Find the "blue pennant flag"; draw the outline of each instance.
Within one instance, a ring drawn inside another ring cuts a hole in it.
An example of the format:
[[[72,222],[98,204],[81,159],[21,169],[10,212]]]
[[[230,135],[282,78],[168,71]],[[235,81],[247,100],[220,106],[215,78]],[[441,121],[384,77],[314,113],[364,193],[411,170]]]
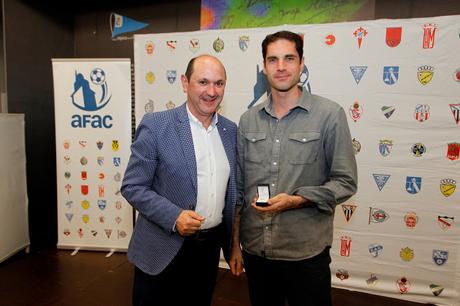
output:
[[[110,23],[112,34],[112,38],[120,34],[139,30],[148,26],[149,24],[137,21],[127,17],[114,13],[112,13],[110,17]]]

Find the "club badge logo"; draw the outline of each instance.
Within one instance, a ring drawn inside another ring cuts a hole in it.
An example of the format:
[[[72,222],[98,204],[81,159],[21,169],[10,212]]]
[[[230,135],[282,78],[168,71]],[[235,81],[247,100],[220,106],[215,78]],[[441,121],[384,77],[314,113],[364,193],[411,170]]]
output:
[[[435,264],[439,266],[444,265],[447,261],[449,252],[444,250],[433,249],[432,253],[432,257]]]
[[[167,70],[166,72],[166,76],[169,83],[172,84],[176,81],[177,73],[177,71],[175,70]]]
[[[68,171],[67,170],[64,174],[64,176],[66,179],[70,179],[71,175],[72,174]]]
[[[459,124],[460,120],[460,104],[449,104],[450,109],[452,113],[456,124]]]
[[[65,236],[69,236],[71,234],[70,229],[67,228],[63,230],[63,233]]]
[[[105,222],[105,216],[100,216],[99,219],[99,221],[101,224]]]
[[[110,102],[111,96],[108,85],[106,81],[106,74],[104,70],[100,68],[94,68],[90,73],[89,77],[92,84],[86,79],[82,73],[76,72],[75,71],[74,92],[70,95],[72,104],[76,107],[81,110],[90,112],[99,110],[106,106]],[[72,126],[76,127],[77,123],[72,120]],[[93,90],[93,87],[98,90]]]
[[[240,36],[239,39],[239,47],[242,51],[246,51],[248,49],[249,45],[249,36]]]
[[[219,53],[223,51],[224,47],[224,41],[218,37],[213,43],[213,48],[215,51],[215,52]]]
[[[117,140],[112,140],[112,151],[116,152],[117,151],[119,150],[119,141]]]
[[[88,224],[90,220],[90,216],[88,214],[84,214],[83,213],[82,218],[83,223]]]
[[[455,70],[453,74],[453,77],[456,82],[460,82],[460,68],[459,68]]]
[[[72,209],[73,201],[72,200],[68,200],[67,202],[66,200],[65,206],[70,209],[71,207]]]
[[[367,66],[350,66],[350,69],[356,83],[358,85],[367,69]]]
[[[79,228],[77,232],[80,239],[81,238],[84,236],[84,230],[81,228]]]
[[[352,139],[352,144],[355,156],[356,155],[361,151],[361,143],[355,138]]]
[[[83,156],[82,158],[81,156],[80,163],[83,167],[84,166],[87,165],[88,161],[88,160],[87,158]]]
[[[100,210],[104,210],[106,207],[106,200],[98,199],[100,200],[97,200],[98,207]]]
[[[435,36],[437,28],[437,26],[438,25],[429,23],[430,24],[425,24],[423,27],[423,40],[422,45],[423,49],[431,49],[434,47],[435,41]]]
[[[116,172],[115,176],[114,174],[114,181],[116,182],[120,182],[121,180],[121,174],[119,172]]]
[[[356,205],[350,204],[344,204],[342,205],[341,205],[346,221],[349,222],[357,207]]]
[[[347,236],[342,236],[341,239],[340,255],[345,257],[349,257],[350,256],[351,246],[351,241],[352,241],[351,237]]]
[[[155,74],[151,71],[150,71],[146,73],[145,79],[147,83],[148,84],[152,85],[154,83],[155,79]]]
[[[68,195],[69,194],[70,194],[72,187],[72,185],[68,184],[67,183],[64,187]]]
[[[145,113],[150,113],[154,112],[154,101],[152,99],[148,99],[148,101],[149,102],[145,103],[144,108]]]
[[[399,75],[399,66],[384,66],[383,71],[383,80],[385,84],[389,85],[393,85],[398,81]]]
[[[370,244],[368,247],[369,253],[374,257],[378,257],[383,250],[383,246],[379,244]]]
[[[325,38],[325,43],[327,46],[331,46],[335,44],[336,40],[336,37],[332,34],[328,34]]]
[[[71,159],[69,155],[65,155],[63,159],[64,159],[64,163],[65,165],[69,165],[71,163]]]
[[[459,159],[460,153],[460,143],[448,143],[447,146],[447,158],[450,160],[454,161]]]
[[[410,282],[409,281],[406,277],[402,277],[396,281],[396,284],[397,288],[401,294],[405,294],[408,293],[411,286]]]
[[[415,108],[414,116],[417,121],[422,122],[423,122],[429,119],[430,111],[430,106],[427,104],[417,104]]]
[[[421,84],[424,85],[428,84],[432,79],[434,74],[434,67],[426,65],[418,67],[417,76],[418,79]]]
[[[63,146],[65,150],[68,150],[70,147],[70,141],[68,140],[64,140],[63,142]]]
[[[118,215],[117,217],[114,218],[116,219],[114,219],[117,224],[120,224],[122,220]]]
[[[400,258],[404,261],[408,262],[412,261],[414,257],[414,253],[413,249],[409,248],[410,247],[405,247],[400,250]]]
[[[363,109],[361,105],[360,105],[358,101],[355,101],[351,107],[350,105],[349,112],[350,116],[354,122],[355,122],[361,118],[363,113]]]
[[[385,185],[388,181],[390,177],[390,175],[384,174],[373,174],[373,177],[376,184],[380,192],[384,187]]]
[[[402,27],[388,27],[390,28],[386,28],[386,42],[387,46],[392,47],[396,47],[400,44],[401,40],[402,32]]]
[[[437,220],[438,225],[444,230],[447,230],[453,228],[454,222],[454,217],[448,216],[442,216],[438,215]]]
[[[83,195],[87,195],[89,192],[89,186],[87,185],[81,185],[81,192]]]
[[[376,285],[378,281],[378,276],[377,278],[376,274],[372,273],[368,279],[366,280],[366,284],[370,287],[375,287],[375,285]]]
[[[71,222],[72,219],[74,215],[73,213],[65,213],[65,215],[68,221]]]
[[[85,140],[79,140],[78,142],[81,148],[85,148],[87,144],[87,141]]]
[[[384,157],[388,156],[391,152],[393,145],[393,141],[391,140],[385,139],[381,139],[379,142],[379,153]]]
[[[82,201],[81,202],[81,207],[86,210],[90,208],[90,202],[88,200],[84,200]]]
[[[101,171],[98,175],[98,177],[101,181],[102,180],[105,178],[105,174],[102,172]]]
[[[154,45],[152,41],[147,41],[145,45],[146,54],[149,55],[153,55],[154,49]]]
[[[105,189],[104,185],[98,185],[98,196],[101,198],[105,196]]]
[[[98,233],[96,230],[91,230],[91,233],[93,237],[96,237]]]
[[[104,164],[104,157],[102,156],[98,156],[97,158],[97,162],[99,166],[103,166]]]
[[[432,292],[433,295],[435,296],[439,296],[442,292],[444,289],[445,288],[439,285],[434,284],[430,284],[429,287]]]
[[[454,192],[456,188],[456,182],[454,179],[448,178],[444,178],[446,179],[441,179],[440,184],[440,190],[442,194],[446,197],[447,197],[451,196]]]
[[[366,37],[368,33],[367,30],[360,26],[360,27],[356,29],[353,33],[353,34],[357,39],[358,47],[360,50],[364,37]]]
[[[347,270],[343,269],[338,269],[336,273],[336,277],[342,281],[343,281],[349,278],[349,274]]]
[[[121,157],[113,157],[113,164],[115,167],[119,167],[121,164]]]
[[[177,47],[177,41],[175,40],[168,40],[167,42],[166,40],[166,45],[167,49],[171,52],[175,51]]]
[[[199,39],[193,38],[189,40],[189,50],[194,53],[196,53],[200,48],[200,44]]]
[[[416,143],[411,146],[411,151],[413,155],[413,156],[417,157],[421,157],[426,151],[427,150],[425,145],[421,143]]]
[[[381,109],[382,112],[387,119],[389,119],[393,114],[395,110],[395,106],[383,106]]]
[[[165,104],[166,108],[166,109],[171,110],[169,109],[174,109],[176,107],[175,103],[170,100],[171,101],[169,101]]]
[[[87,178],[87,171],[81,171],[81,178],[82,180],[86,180]]]
[[[373,223],[381,223],[386,221],[389,219],[389,215],[382,209],[373,207],[369,207],[369,215],[368,224]]]
[[[112,229],[104,229],[106,235],[109,240],[110,238],[112,233]]]
[[[119,200],[115,202],[115,207],[117,210],[121,210],[122,208],[122,201]]]
[[[102,149],[104,144],[102,140],[101,142],[100,140],[96,142],[96,145],[99,150],[101,150]]]
[[[417,223],[418,223],[418,217],[415,212],[409,212],[404,216],[404,220],[406,227],[411,229],[415,228]]]
[[[122,239],[126,237],[127,235],[126,231],[122,230],[118,230],[117,233],[117,237],[118,239]]]
[[[406,183],[405,187],[407,192],[411,194],[416,194],[421,190],[422,184],[422,177],[408,176],[406,178]]]

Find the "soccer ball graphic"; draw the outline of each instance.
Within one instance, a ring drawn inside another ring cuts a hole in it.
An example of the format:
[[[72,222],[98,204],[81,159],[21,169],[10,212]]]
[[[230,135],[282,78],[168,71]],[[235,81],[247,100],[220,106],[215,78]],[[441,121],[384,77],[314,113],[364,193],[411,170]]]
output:
[[[98,85],[100,85],[104,83],[105,81],[105,72],[100,68],[96,68],[92,70],[90,74],[90,78],[93,84]]]

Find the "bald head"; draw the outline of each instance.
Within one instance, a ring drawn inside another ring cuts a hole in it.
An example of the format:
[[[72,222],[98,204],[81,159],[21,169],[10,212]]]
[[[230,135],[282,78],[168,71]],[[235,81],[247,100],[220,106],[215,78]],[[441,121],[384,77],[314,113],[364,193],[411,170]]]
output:
[[[202,55],[200,55],[191,59],[188,64],[186,70],[185,75],[188,81],[189,80],[190,80],[192,75],[194,71],[195,64],[198,63],[212,64],[220,66],[223,69],[225,77],[226,80],[226,72],[225,68],[221,62],[220,61],[220,60],[213,56],[206,54]]]

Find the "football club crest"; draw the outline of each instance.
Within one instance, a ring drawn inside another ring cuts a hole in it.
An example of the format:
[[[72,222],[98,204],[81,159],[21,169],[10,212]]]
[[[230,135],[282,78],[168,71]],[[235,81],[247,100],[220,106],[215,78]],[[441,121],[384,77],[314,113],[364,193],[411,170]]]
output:
[[[377,284],[378,280],[378,277],[374,274],[372,273],[368,279],[367,278],[366,282],[369,287],[373,287]]]
[[[460,68],[459,68],[455,70],[453,74],[453,77],[455,81],[460,82]]]
[[[407,192],[411,194],[417,194],[421,189],[422,182],[422,178],[421,177],[407,176],[406,179],[406,185],[405,187]]]
[[[352,144],[355,156],[356,155],[361,151],[361,144],[357,139],[353,138],[352,140]]]
[[[426,65],[418,67],[417,76],[417,77],[419,81],[422,85],[426,85],[427,84],[432,80],[434,72],[434,67]]]
[[[446,179],[441,179],[440,184],[440,190],[442,194],[446,197],[447,197],[451,196],[454,192],[456,188],[456,182],[454,179],[448,178],[444,178]]]
[[[105,196],[105,189],[104,185],[99,185],[98,188],[98,196],[101,198]]]
[[[391,117],[395,110],[395,106],[383,106],[381,109],[382,112],[387,119],[389,119]]]
[[[383,139],[379,141],[379,153],[383,156],[385,157],[389,155],[391,152],[393,144],[393,140]]]
[[[460,104],[449,104],[450,108],[454,118],[456,124],[459,124],[460,120]]]
[[[336,40],[336,37],[332,34],[328,34],[325,38],[325,43],[327,46],[331,46],[335,44]]]
[[[83,223],[88,224],[90,220],[90,216],[86,214],[84,214],[83,216],[82,214],[82,219]]]
[[[351,218],[357,207],[356,205],[348,204],[343,204],[345,205],[341,205],[346,221],[347,221],[348,223]]]
[[[106,200],[103,200],[99,199],[98,201],[97,199],[98,207],[100,210],[104,210],[106,207]]]
[[[347,236],[342,236],[341,239],[340,255],[345,257],[349,257],[350,256],[351,246],[351,237]]]
[[[387,219],[388,221],[389,216],[384,210],[379,208],[369,207],[369,215],[368,224],[373,223],[381,223],[386,221]]]
[[[77,232],[79,236],[79,238],[82,238],[84,236],[84,232],[82,228],[79,228]]]
[[[417,223],[418,223],[418,218],[415,212],[408,212],[404,217],[404,221],[407,228],[411,228],[411,229],[415,228]]]
[[[417,104],[415,108],[414,116],[417,121],[422,122],[423,122],[429,119],[430,111],[430,106],[427,104]]]
[[[71,177],[71,173],[68,171],[67,170],[64,174],[64,176],[67,180],[68,179]]]
[[[102,172],[101,171],[98,175],[98,178],[101,180],[103,180],[105,177],[104,173]]]
[[[248,49],[249,45],[249,36],[240,36],[239,39],[239,47],[242,51],[246,51]]]
[[[194,53],[196,53],[200,48],[200,46],[199,39],[194,38],[189,40],[189,50]]]
[[[405,247],[400,250],[400,258],[404,261],[408,262],[413,260],[414,256],[414,251],[410,248],[409,247]]]
[[[408,292],[410,288],[411,285],[409,281],[406,277],[402,277],[396,281],[396,284],[397,288],[401,294],[404,294]]]
[[[82,180],[86,180],[87,178],[87,171],[81,171],[81,178]]]
[[[417,157],[421,157],[425,152],[426,154],[426,148],[424,144],[420,143],[416,143],[411,146],[411,151],[413,155],[413,156]]]
[[[383,246],[379,244],[370,244],[368,247],[369,253],[374,257],[378,257],[382,250],[383,250]]]
[[[154,101],[152,99],[148,99],[148,101],[149,102],[145,103],[144,108],[145,113],[150,113],[154,112]]]
[[[70,192],[72,188],[73,187],[69,184],[66,184],[64,187],[68,195],[69,193],[70,195]]]
[[[438,214],[437,220],[438,224],[443,230],[447,230],[453,228],[454,222],[454,217],[448,216],[439,216]]]
[[[65,206],[70,209],[71,207],[72,209],[73,201],[71,200],[67,201],[66,200]]]
[[[63,159],[64,159],[64,163],[65,165],[69,165],[71,163],[71,159],[69,155],[65,155]]]
[[[87,144],[87,141],[85,140],[79,140],[78,142],[81,148],[85,148]]]
[[[224,41],[218,37],[213,43],[213,48],[217,53],[221,53],[219,52],[223,51],[224,47]]]
[[[432,257],[435,264],[439,266],[444,265],[447,261],[449,252],[444,250],[433,249],[432,253]]]
[[[153,55],[154,49],[154,45],[152,41],[147,41],[145,45],[146,54],[149,55]]]
[[[71,234],[70,229],[67,229],[67,228],[63,230],[63,234],[66,236],[69,236]]]
[[[445,288],[439,285],[434,284],[430,284],[430,289],[432,292],[434,296],[439,296],[442,292],[444,289]]]
[[[177,74],[176,70],[167,70],[166,75],[167,73],[167,79],[170,84],[173,84],[175,82],[177,75]]]
[[[100,151],[103,147],[104,143],[103,142],[99,140],[99,141],[96,142],[97,147]]]
[[[99,218],[99,222],[102,223],[106,222],[105,221],[105,216],[100,216]]]
[[[390,177],[390,175],[382,174],[373,174],[373,177],[376,184],[380,192],[384,187],[385,185],[388,181]]]
[[[65,213],[65,215],[68,221],[71,222],[72,219],[74,215],[73,213]]]
[[[166,45],[167,49],[171,52],[175,51],[177,47],[177,41],[175,40],[168,40],[167,42],[166,40]]]
[[[113,157],[113,164],[115,167],[119,167],[121,164],[121,157]]]
[[[153,84],[155,80],[155,76],[153,72],[150,71],[146,73],[145,79],[147,83],[151,85]]]
[[[171,101],[168,101],[165,105],[168,110],[173,109],[176,107],[175,103],[170,100]]]
[[[118,230],[118,237],[117,235],[118,239],[122,238],[121,239],[126,237],[127,235],[127,233],[123,230]]]
[[[338,269],[336,273],[336,277],[340,279],[341,281],[345,280],[349,278],[349,274],[347,270],[343,269]]]
[[[89,186],[87,185],[81,185],[81,192],[83,195],[87,195],[89,192]]]
[[[112,140],[112,151],[116,152],[117,151],[119,150],[119,141],[117,140]]]
[[[121,175],[118,171],[114,176],[114,181],[116,182],[120,182],[121,180]]]
[[[361,106],[358,101],[355,101],[351,107],[350,105],[349,112],[350,116],[354,122],[355,122],[360,119],[363,113],[363,110]]]
[[[350,69],[353,76],[355,80],[356,84],[359,84],[364,74],[367,69],[367,66],[350,66]]]
[[[122,208],[122,201],[119,200],[115,202],[115,207],[117,210],[121,210]]]
[[[87,165],[88,161],[86,157],[82,156],[84,157],[81,157],[80,162],[80,164],[84,166]]]
[[[386,28],[386,42],[387,46],[392,47],[396,47],[400,44],[401,40],[402,32],[402,27],[388,27],[390,28]]]
[[[115,222],[118,224],[120,224],[122,220],[118,215],[116,218],[115,216]]]
[[[96,230],[91,230],[91,235],[92,233],[93,237],[96,237],[98,233]]]
[[[111,235],[112,234],[112,230],[110,229],[104,229],[106,235],[109,240]]]
[[[368,33],[367,30],[361,27],[358,27],[353,33],[353,35],[357,38],[358,48],[360,49],[362,44],[363,38],[366,37]]]
[[[448,146],[447,151],[447,158],[450,160],[454,161],[459,159],[460,153],[460,143],[448,143],[447,146]]]
[[[98,156],[97,158],[97,162],[99,166],[103,166],[104,164],[104,157],[102,156]]]
[[[65,150],[68,150],[70,147],[70,141],[68,140],[64,140],[63,142],[63,146]]]
[[[85,210],[90,208],[90,202],[88,200],[84,200],[81,202],[81,206],[84,210],[85,208]]]
[[[399,75],[399,66],[384,66],[383,71],[383,80],[385,84],[389,85],[393,85],[398,81]]]
[[[435,24],[425,24],[423,27],[423,41],[422,45],[423,49],[431,49],[434,47],[435,39],[435,34],[437,29],[437,25]]]

